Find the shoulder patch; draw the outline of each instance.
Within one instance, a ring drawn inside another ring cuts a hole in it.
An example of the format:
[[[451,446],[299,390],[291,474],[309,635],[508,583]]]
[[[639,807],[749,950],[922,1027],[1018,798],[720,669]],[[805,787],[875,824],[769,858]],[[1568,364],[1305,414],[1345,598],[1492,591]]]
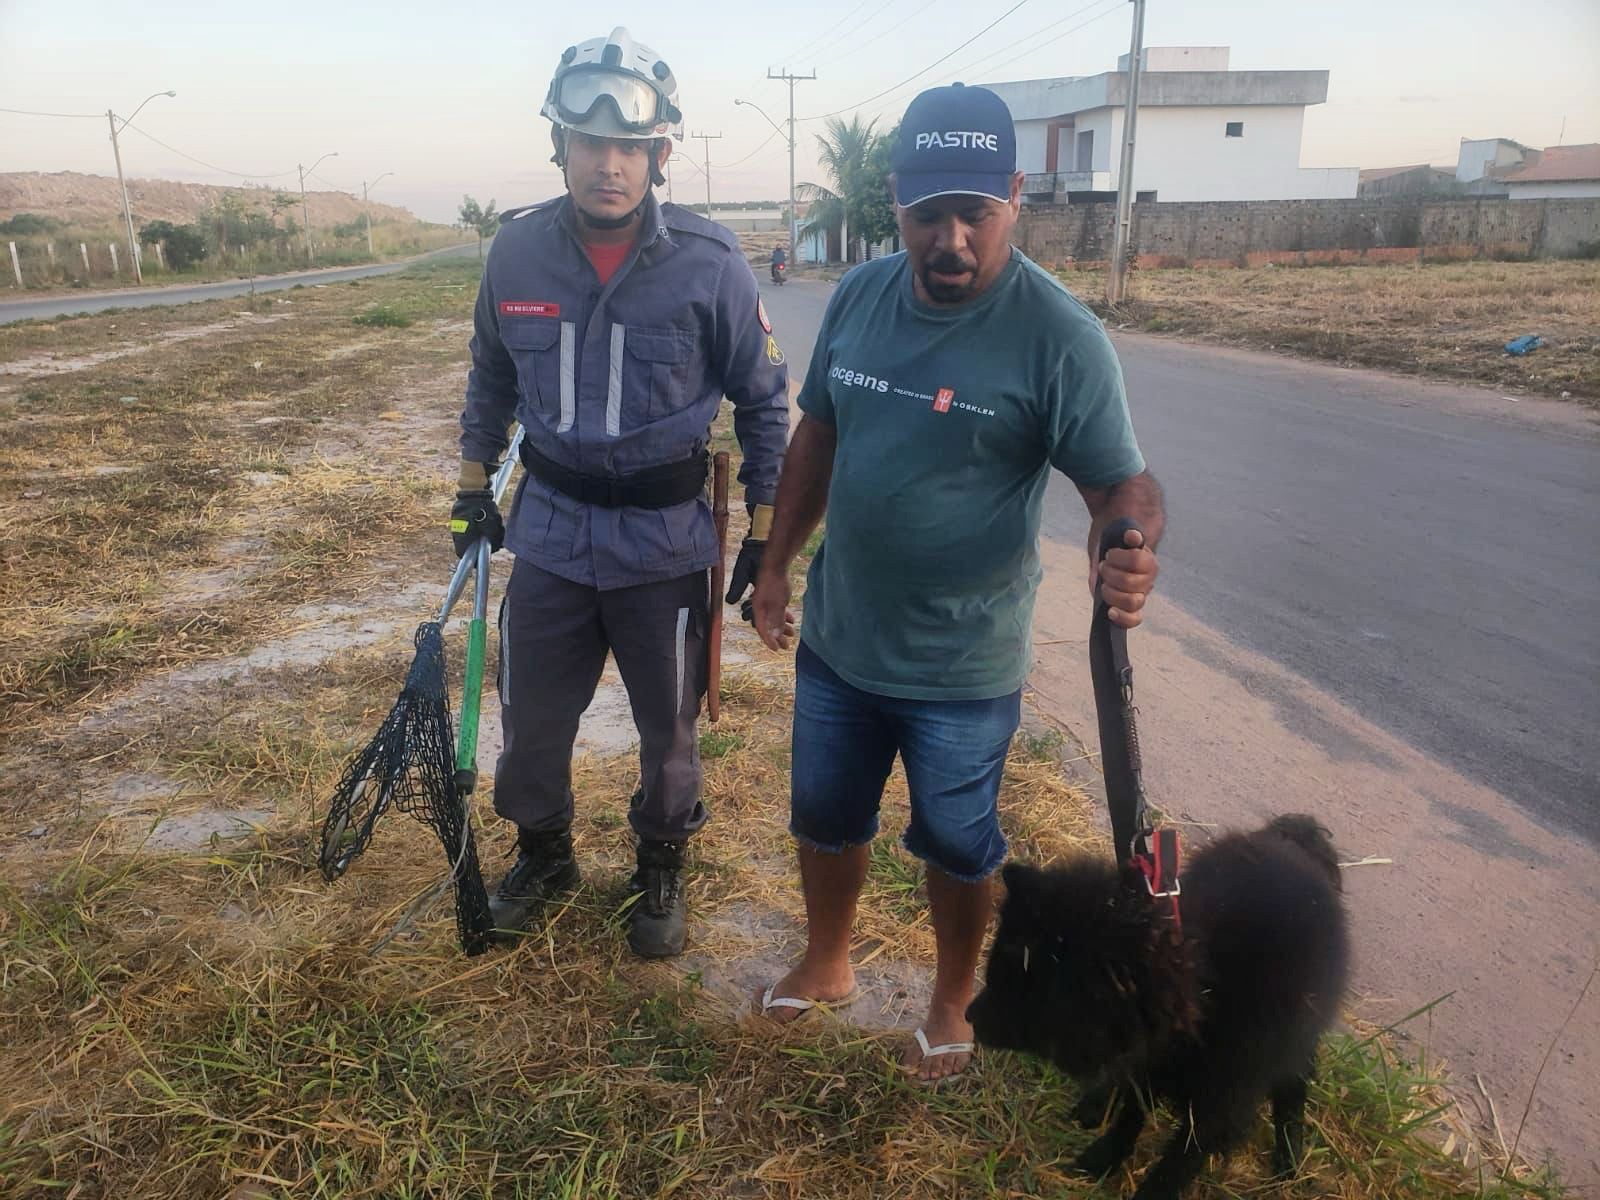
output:
[[[769,333],[766,339],[766,355],[770,363],[774,366],[782,366],[785,362],[785,356],[774,337]]]
[[[757,303],[757,315],[759,323],[766,334],[771,335],[773,331],[773,327],[764,306],[763,300],[758,296]]]

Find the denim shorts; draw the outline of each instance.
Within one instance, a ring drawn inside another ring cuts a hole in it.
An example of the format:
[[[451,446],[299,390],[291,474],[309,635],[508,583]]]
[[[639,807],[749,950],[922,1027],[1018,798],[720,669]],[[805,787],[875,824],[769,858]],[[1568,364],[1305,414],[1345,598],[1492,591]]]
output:
[[[876,834],[883,789],[897,752],[906,766],[912,814],[902,842],[911,854],[959,881],[976,882],[988,877],[1003,863],[1008,846],[999,826],[997,800],[1008,746],[1020,722],[1021,689],[1001,698],[977,700],[924,700],[895,698],[862,691],[842,679],[802,641],[797,649],[795,707],[792,741],[791,833],[804,845],[829,854],[869,843]]]

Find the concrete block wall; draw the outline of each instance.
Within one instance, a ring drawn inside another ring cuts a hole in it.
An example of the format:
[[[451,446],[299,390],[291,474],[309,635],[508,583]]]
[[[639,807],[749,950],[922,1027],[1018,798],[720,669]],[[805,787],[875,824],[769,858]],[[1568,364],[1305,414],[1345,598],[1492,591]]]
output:
[[[1507,256],[1558,257],[1581,253],[1586,244],[1600,243],[1600,199],[1518,201],[1474,198],[1429,201],[1422,197],[1365,197],[1356,199],[1241,202],[1151,203],[1135,205],[1133,242],[1141,265],[1157,266],[1384,261]],[[1103,261],[1109,257],[1115,214],[1114,204],[1025,206],[1014,239],[1026,255],[1046,264]]]

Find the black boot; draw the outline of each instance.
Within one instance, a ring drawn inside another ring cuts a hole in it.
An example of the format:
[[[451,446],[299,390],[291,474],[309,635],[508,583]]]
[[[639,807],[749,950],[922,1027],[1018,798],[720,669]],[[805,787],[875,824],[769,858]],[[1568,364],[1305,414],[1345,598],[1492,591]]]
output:
[[[637,850],[637,868],[629,883],[630,891],[639,895],[628,914],[628,942],[634,953],[644,958],[662,958],[676,956],[683,951],[686,939],[686,907],[682,887],[683,843],[640,840]]]
[[[514,864],[501,881],[489,903],[495,929],[502,932],[521,932],[549,899],[576,886],[579,880],[579,872],[574,858],[570,830],[534,831],[519,829],[518,838],[519,854]]]

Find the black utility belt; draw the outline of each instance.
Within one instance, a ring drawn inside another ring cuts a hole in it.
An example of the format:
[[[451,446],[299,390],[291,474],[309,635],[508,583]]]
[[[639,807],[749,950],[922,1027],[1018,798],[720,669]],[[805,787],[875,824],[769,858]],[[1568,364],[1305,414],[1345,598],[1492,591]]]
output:
[[[704,494],[709,468],[709,453],[703,450],[688,459],[619,476],[597,476],[580,473],[540,455],[524,438],[520,446],[521,461],[529,475],[563,494],[581,502],[609,508],[636,507],[657,509],[675,506]]]

